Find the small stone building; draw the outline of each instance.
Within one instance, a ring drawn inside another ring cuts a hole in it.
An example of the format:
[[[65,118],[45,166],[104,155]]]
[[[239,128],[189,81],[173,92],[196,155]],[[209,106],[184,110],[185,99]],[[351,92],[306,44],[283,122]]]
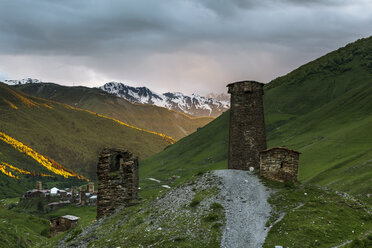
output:
[[[28,191],[24,194],[22,198],[28,199],[31,198],[41,198],[43,197],[50,198],[50,191],[48,190],[40,190],[35,189]]]
[[[263,96],[264,92],[263,88],[264,84],[254,81],[243,81],[232,83],[227,85],[228,91],[231,95],[229,134],[228,165],[228,169],[251,170],[251,168],[258,170],[260,166],[259,152],[266,149],[266,139],[264,117]]]
[[[131,153],[125,150],[113,148],[111,149],[106,148],[100,153],[99,160],[97,167],[98,188],[97,211],[97,219],[112,213],[120,206],[127,206],[133,203],[133,200],[138,198],[138,185],[139,181],[138,172],[138,159],[133,157]]]
[[[292,182],[297,182],[298,170],[299,158],[300,152],[286,148],[282,147],[275,147],[260,152],[260,175],[266,179],[278,181],[283,182],[287,181]]]
[[[50,203],[46,206],[48,206],[48,211],[52,212],[57,210],[58,209],[66,206],[72,203],[69,201],[60,201],[58,202],[54,202]]]
[[[51,224],[50,233],[52,237],[61,232],[63,232],[78,225],[78,220],[81,218],[71,215],[67,215],[59,217],[58,217],[51,220]]]

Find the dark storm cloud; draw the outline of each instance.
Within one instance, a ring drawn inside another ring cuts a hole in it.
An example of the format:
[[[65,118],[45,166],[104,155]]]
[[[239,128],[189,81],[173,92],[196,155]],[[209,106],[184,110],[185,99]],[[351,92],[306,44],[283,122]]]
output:
[[[0,42],[2,52],[6,53],[8,51],[24,53],[25,52],[35,53],[42,52],[82,54],[92,52],[96,49],[100,50],[109,45],[119,40],[125,43],[135,43],[133,38],[137,35],[142,34],[146,35],[157,32],[163,28],[164,22],[161,15],[153,14],[157,12],[157,5],[153,2],[149,1],[146,6],[154,11],[145,13],[140,7],[133,4],[124,5],[122,1],[24,1],[4,1],[0,2],[0,31],[2,34],[2,38]]]
[[[72,82],[95,85],[101,84],[108,80],[127,80],[144,84],[159,90],[178,90],[207,92],[213,90],[224,91],[225,82],[247,78],[267,81],[323,54],[358,38],[371,35],[372,17],[372,3],[368,0],[347,1],[341,0],[268,0],[264,1],[242,0],[135,0],[131,1],[97,0],[21,0],[17,1],[4,0],[0,2],[0,74],[15,77],[32,76],[47,80],[65,83]]]

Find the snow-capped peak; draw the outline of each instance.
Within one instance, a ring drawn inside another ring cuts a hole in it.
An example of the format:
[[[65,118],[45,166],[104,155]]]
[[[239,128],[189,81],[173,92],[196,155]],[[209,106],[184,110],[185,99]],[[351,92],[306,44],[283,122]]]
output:
[[[40,83],[41,81],[37,79],[27,78],[23,78],[25,79],[17,80],[4,80],[5,82],[6,83],[10,85],[16,85],[25,84],[36,83]]]
[[[197,94],[191,94],[191,96],[187,96],[180,92],[169,92],[161,94],[156,93],[145,87],[132,87],[119,82],[109,82],[99,88],[107,92],[135,103],[150,104],[182,112],[196,116],[217,116],[229,108],[229,101],[219,101],[214,99],[201,96]]]

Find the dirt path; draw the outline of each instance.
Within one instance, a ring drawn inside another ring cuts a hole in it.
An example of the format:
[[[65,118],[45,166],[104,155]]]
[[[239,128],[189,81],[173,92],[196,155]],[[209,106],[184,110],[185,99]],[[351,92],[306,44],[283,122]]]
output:
[[[255,248],[262,247],[268,231],[265,225],[270,216],[271,208],[267,201],[270,193],[263,184],[259,181],[258,177],[250,172],[237,170],[218,170],[213,173],[220,178],[221,178],[220,193],[222,199],[221,203],[224,207],[226,212],[226,224],[221,243],[221,247],[228,248]]]

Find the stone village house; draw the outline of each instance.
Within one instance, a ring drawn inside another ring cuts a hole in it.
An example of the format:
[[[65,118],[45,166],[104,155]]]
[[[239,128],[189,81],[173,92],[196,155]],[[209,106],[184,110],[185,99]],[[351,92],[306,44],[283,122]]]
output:
[[[66,216],[57,217],[51,220],[51,222],[50,233],[52,237],[61,232],[63,232],[78,225],[78,220],[81,218],[71,215],[64,215]]]

